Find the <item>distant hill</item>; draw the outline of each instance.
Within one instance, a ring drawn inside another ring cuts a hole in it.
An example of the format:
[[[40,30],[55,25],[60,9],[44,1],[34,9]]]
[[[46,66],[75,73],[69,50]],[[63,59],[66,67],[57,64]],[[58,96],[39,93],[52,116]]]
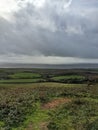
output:
[[[52,65],[48,64],[29,64],[25,63],[27,64],[21,63],[0,63],[0,68],[43,68],[58,69],[75,69],[73,68],[77,69],[81,69],[79,68],[83,69],[94,68],[98,68],[98,64],[92,64],[90,63],[86,64],[88,63],[76,64],[58,64],[60,65],[56,64],[50,64]]]

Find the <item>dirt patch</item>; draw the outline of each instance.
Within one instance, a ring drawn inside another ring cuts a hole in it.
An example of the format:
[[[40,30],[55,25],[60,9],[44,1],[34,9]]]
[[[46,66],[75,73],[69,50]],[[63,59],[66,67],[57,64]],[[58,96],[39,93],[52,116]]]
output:
[[[60,105],[65,104],[63,103],[67,103],[71,101],[71,99],[67,98],[58,98],[60,99],[56,99],[44,105],[43,104],[43,109],[53,109],[59,106]]]
[[[49,124],[46,122],[42,122],[40,125],[40,130],[48,130],[47,125]]]
[[[37,129],[44,130],[48,130],[48,127],[47,129],[48,122],[43,122],[39,123],[37,127],[39,128]],[[30,123],[26,129],[24,130],[35,130],[33,127],[33,123]]]
[[[35,130],[33,128],[33,124],[31,122],[25,130]]]

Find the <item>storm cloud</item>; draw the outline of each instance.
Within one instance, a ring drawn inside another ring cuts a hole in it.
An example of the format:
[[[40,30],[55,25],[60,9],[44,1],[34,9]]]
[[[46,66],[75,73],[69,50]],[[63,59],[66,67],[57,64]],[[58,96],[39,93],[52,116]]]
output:
[[[54,57],[69,58],[92,59],[98,59],[98,0],[74,0],[67,6],[66,7],[68,0],[39,0],[26,0],[18,0],[14,2],[16,3],[15,9],[11,10],[9,13],[5,14],[1,12],[0,15],[0,53],[1,57],[0,58],[3,56],[7,57],[17,57],[17,58],[21,56],[28,57],[38,57],[42,56],[47,57]]]

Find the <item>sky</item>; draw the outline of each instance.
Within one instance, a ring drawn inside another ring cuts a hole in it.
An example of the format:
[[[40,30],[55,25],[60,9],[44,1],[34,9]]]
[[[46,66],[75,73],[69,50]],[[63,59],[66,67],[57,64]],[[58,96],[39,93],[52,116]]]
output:
[[[0,63],[4,62],[15,63],[33,63],[54,64],[58,64],[81,63],[98,63],[98,0],[0,0]]]

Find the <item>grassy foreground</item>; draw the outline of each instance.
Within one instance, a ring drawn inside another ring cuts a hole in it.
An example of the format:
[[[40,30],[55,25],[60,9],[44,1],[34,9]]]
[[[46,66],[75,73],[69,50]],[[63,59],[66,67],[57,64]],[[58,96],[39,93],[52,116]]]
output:
[[[4,84],[0,84],[0,129],[9,130],[97,130],[98,128],[98,85],[90,86],[85,85],[87,84],[72,84],[52,83],[35,83],[33,84],[8,84],[10,85]]]

